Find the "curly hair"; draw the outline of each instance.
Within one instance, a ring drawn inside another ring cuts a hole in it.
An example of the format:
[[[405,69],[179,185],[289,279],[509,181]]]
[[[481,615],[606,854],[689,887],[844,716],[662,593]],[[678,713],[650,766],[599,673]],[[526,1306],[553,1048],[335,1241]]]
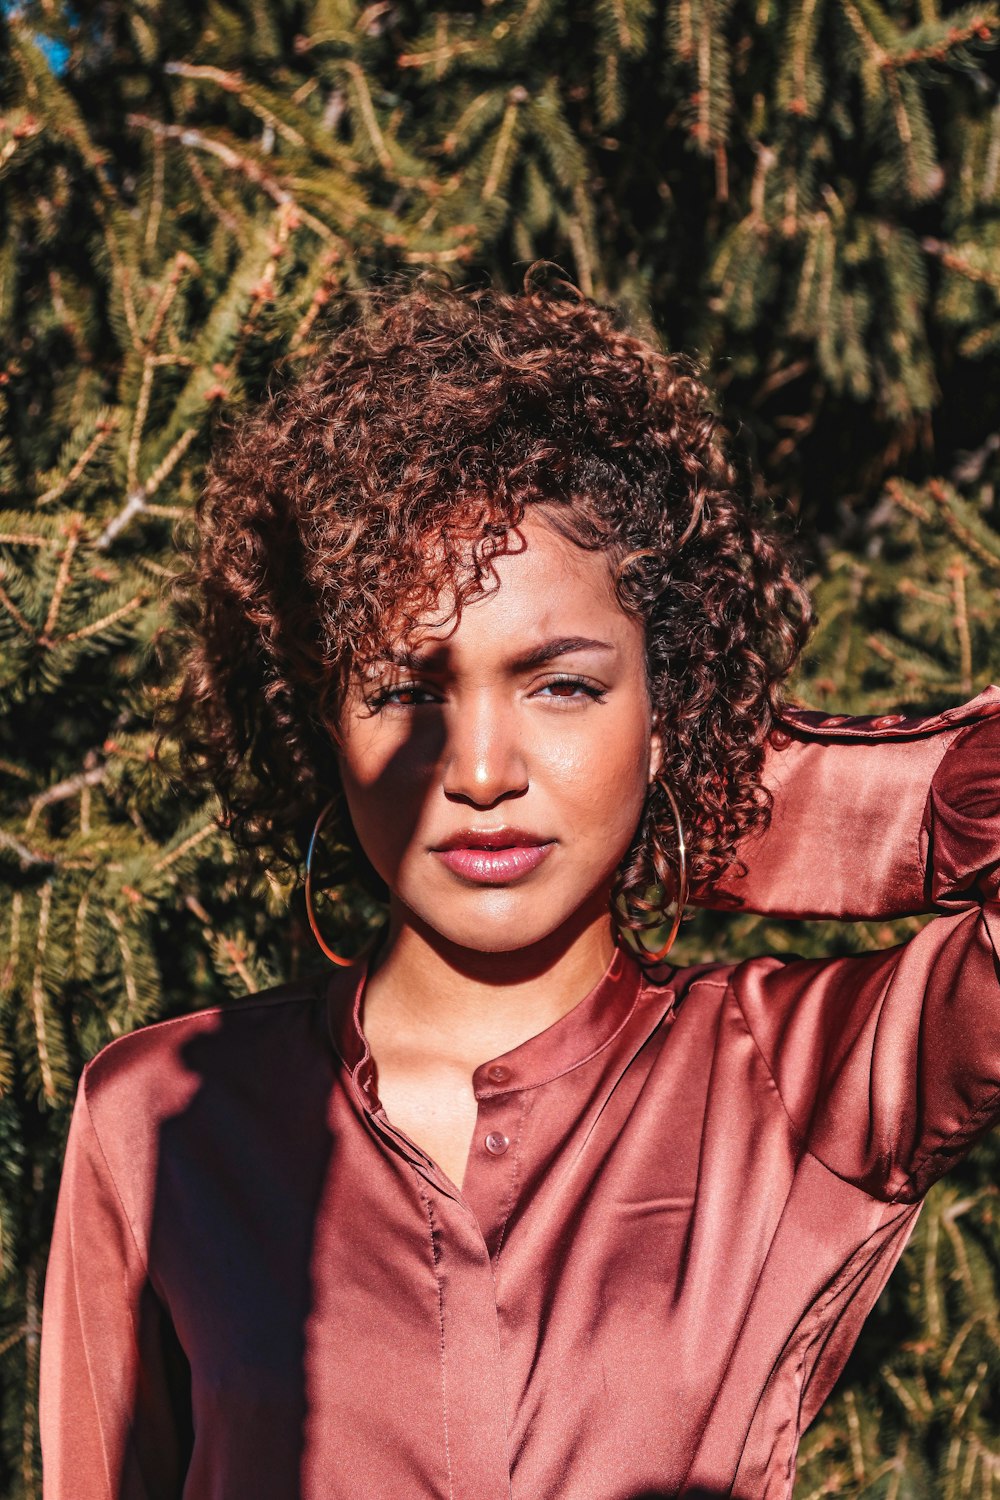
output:
[[[293,381],[223,427],[195,512],[196,542],[174,586],[186,662],[174,697],[161,704],[159,738],[178,737],[185,778],[214,788],[223,807],[220,820],[243,855],[265,850],[272,865],[297,868],[319,806],[337,793],[337,710],[352,676],[448,592],[455,614],[497,586],[491,560],[508,549],[528,506],[543,505],[545,518],[581,546],[606,551],[621,607],[644,620],[649,692],[685,831],[692,888],[707,886],[734,862],[739,841],[770,818],[770,797],[760,782],[767,736],[782,705],[782,686],[806,641],[813,615],[793,545],[741,485],[712,396],[692,356],[660,352],[629,330],[622,312],[586,297],[568,281],[540,277],[541,262],[527,272],[522,293],[396,278],[361,295],[352,316],[324,335],[324,348]],[[650,887],[661,887],[674,849],[674,820],[662,788],[655,782],[611,893],[615,916],[636,931],[650,925]]]

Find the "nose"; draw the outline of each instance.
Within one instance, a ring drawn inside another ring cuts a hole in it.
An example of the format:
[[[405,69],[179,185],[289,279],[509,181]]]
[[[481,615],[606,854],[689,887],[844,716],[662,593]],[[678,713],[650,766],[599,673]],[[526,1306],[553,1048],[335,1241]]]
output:
[[[512,717],[485,694],[475,705],[467,701],[450,716],[442,763],[442,788],[447,798],[487,809],[508,798],[524,795],[528,788],[528,768]]]

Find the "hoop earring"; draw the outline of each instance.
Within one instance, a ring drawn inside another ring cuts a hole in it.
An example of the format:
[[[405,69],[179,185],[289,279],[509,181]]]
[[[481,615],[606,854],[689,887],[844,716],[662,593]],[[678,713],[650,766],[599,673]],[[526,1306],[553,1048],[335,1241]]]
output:
[[[359,959],[371,944],[366,944],[359,954],[352,958],[340,956],[332,950],[323,938],[316,921],[312,903],[311,878],[311,868],[314,850],[319,830],[324,820],[337,800],[335,796],[322,808],[315,822],[309,844],[306,861],[304,895],[308,919],[314,936],[323,953],[337,966],[349,967]]]
[[[686,843],[683,826],[676,798],[669,784],[659,772],[655,779],[667,796],[675,822],[677,839],[677,887],[675,901],[675,912],[666,941],[659,950],[653,952],[644,948],[641,961],[654,965],[662,961],[670,950],[677,937],[688,896],[688,879]]]

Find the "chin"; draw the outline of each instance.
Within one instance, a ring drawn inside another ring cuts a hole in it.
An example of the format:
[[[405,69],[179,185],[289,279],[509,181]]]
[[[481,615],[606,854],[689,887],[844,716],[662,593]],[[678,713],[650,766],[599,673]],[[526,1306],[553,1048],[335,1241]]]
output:
[[[410,909],[427,932],[436,935],[450,945],[476,953],[509,954],[534,947],[553,937],[564,927],[568,937],[578,924],[573,920],[586,909],[588,902],[575,901],[566,906],[560,902],[543,902],[537,894],[501,886],[489,892],[479,892],[471,901],[430,903],[425,900],[411,904]]]

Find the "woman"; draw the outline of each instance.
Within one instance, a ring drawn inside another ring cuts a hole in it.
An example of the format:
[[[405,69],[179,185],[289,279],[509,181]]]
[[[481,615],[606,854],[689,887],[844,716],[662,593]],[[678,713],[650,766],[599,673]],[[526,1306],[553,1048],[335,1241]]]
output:
[[[825,715],[783,707],[782,687],[809,632],[809,606],[788,546],[744,501],[709,396],[691,360],[657,353],[587,298],[526,281],[524,294],[384,288],[292,388],[267,400],[217,452],[200,509],[190,659],[170,723],[189,740],[188,770],[218,790],[235,843],[292,861],[332,831],[352,843],[389,916],[375,951],[351,960],[314,927],[333,963],[301,980],[146,1027],[110,1043],[85,1067],[72,1119],[44,1293],[41,1412],[45,1500],[422,1497],[456,1500],[618,1500],[685,1495],[790,1496],[799,1435],[822,1403],[910,1234],[926,1190],[1000,1115],[999,688],[932,717]],[[939,911],[906,945],[858,957],[673,965],[665,959],[688,887],[699,902],[791,917],[880,918]]]

